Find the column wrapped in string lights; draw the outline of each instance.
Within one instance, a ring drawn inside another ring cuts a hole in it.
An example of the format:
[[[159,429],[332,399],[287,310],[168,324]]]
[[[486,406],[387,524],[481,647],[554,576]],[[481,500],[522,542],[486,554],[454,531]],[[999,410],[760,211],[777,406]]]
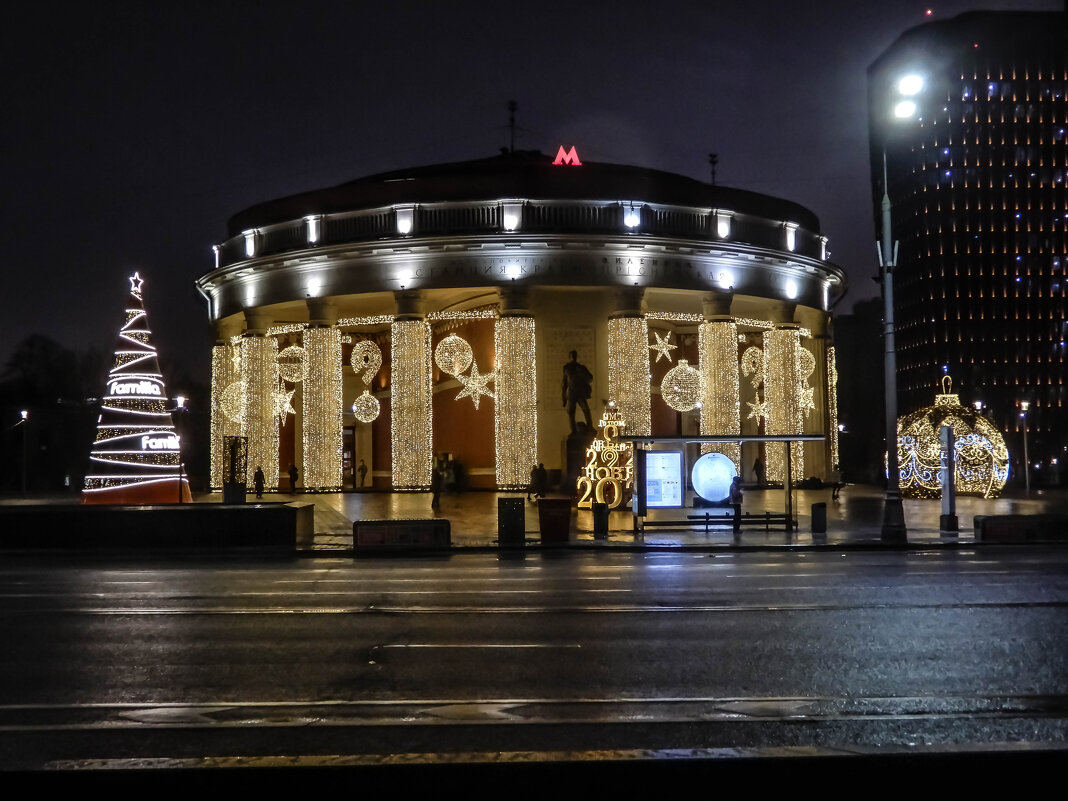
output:
[[[764,333],[764,376],[766,415],[766,432],[770,435],[798,434],[803,432],[804,405],[801,395],[802,383],[800,349],[800,332],[798,326],[792,324],[778,325]],[[783,445],[769,442],[766,449],[768,481],[783,482],[785,475],[785,454]],[[796,482],[804,477],[803,453],[802,442],[791,443],[791,475]]]
[[[738,343],[738,328],[733,319],[723,318],[704,323],[699,327],[699,358],[703,389],[700,423],[700,433],[705,436],[741,433]],[[705,452],[719,452],[729,457],[735,464],[737,470],[741,475],[740,448],[739,443],[711,443],[701,449]]]
[[[432,424],[432,387],[431,332],[429,325],[423,319],[401,318],[391,324],[391,424],[392,476],[393,486],[398,489],[424,489],[430,486],[433,451]]]
[[[837,409],[837,383],[838,377],[836,365],[836,351],[834,346],[827,348],[827,383],[829,424],[831,459],[831,467],[840,464],[839,449],[839,437]]]
[[[644,316],[621,315],[609,319],[607,327],[609,394],[608,401],[614,401],[622,418],[626,423],[627,435],[648,436],[651,432],[650,367],[649,357],[648,326]]]
[[[241,378],[245,387],[242,435],[248,438],[248,454],[246,483],[250,485],[257,466],[262,467],[266,489],[278,488],[279,464],[278,371],[277,359],[278,353],[277,340],[272,336],[249,334],[241,338]]]
[[[496,482],[499,489],[525,489],[529,481],[531,465],[537,463],[537,413],[535,333],[534,317],[525,315],[504,315],[495,321],[495,401],[494,416],[496,463]]]
[[[211,456],[209,481],[210,489],[215,490],[222,488],[223,478],[224,436],[240,436],[240,423],[234,421],[223,411],[222,404],[223,392],[233,383],[240,380],[240,348],[224,343],[214,345],[212,352],[211,382],[210,433],[210,452]]]
[[[302,393],[303,411],[303,474],[305,487],[318,490],[335,490],[340,488],[342,481],[342,357],[340,329],[330,326],[311,326],[303,332],[303,342],[307,372]]]

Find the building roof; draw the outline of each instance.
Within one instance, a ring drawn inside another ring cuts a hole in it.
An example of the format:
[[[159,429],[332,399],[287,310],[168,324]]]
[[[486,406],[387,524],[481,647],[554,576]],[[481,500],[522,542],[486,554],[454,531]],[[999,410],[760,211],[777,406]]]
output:
[[[504,151],[490,158],[403,169],[364,177],[337,186],[310,191],[257,204],[234,215],[228,222],[229,237],[236,236],[247,229],[262,227],[315,214],[326,214],[404,204],[421,204],[514,198],[541,200],[639,201],[647,203],[725,209],[767,218],[788,219],[815,233],[820,233],[817,215],[796,203],[749,191],[709,184],[677,174],[640,167],[582,161],[581,166],[552,164],[555,158],[537,151]]]

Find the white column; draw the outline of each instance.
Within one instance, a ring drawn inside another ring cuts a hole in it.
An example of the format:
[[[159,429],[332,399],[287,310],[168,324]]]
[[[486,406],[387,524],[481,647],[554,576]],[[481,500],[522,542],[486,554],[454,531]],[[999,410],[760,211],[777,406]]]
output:
[[[537,396],[535,334],[535,322],[532,316],[506,313],[495,322],[495,350],[494,415],[496,462],[496,482],[499,488],[525,488],[529,481],[531,467],[537,462]]]
[[[700,430],[701,435],[735,434],[741,432],[738,342],[738,328],[732,317],[721,317],[702,324],[699,330],[699,358],[703,384]],[[740,476],[742,471],[739,443],[723,443],[701,448],[703,452],[719,452],[727,456],[734,462]]]
[[[307,328],[302,335],[308,374],[303,382],[302,403],[302,474],[305,488],[324,490],[337,490],[342,482],[342,355],[340,330],[327,324]]]
[[[241,342],[241,376],[245,386],[242,436],[248,437],[248,455],[246,484],[251,485],[254,472],[259,465],[263,469],[266,489],[277,489],[279,470],[279,424],[277,395],[279,383],[277,364],[278,347],[275,338],[256,333],[248,333],[243,336]]]
[[[430,328],[422,318],[406,316],[394,321],[391,327],[391,425],[392,483],[395,488],[404,489],[426,488],[430,485],[433,453],[432,407],[431,336]]]

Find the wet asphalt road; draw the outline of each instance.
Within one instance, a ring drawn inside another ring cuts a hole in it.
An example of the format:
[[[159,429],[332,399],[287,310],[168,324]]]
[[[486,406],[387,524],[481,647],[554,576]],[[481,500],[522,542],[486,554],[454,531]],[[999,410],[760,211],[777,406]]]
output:
[[[632,782],[666,770],[757,770],[771,759],[781,775],[839,763],[887,766],[906,759],[966,760],[1014,760],[1036,771],[1068,751],[1068,548],[702,553],[461,553],[439,558],[240,560],[5,557],[0,563],[0,769],[52,776],[109,778],[308,777],[446,781],[464,769],[544,777],[566,766],[571,777]]]

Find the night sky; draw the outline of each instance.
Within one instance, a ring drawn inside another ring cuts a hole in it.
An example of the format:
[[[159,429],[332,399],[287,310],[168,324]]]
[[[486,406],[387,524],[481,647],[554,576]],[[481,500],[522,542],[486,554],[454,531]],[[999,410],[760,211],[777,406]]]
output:
[[[258,202],[396,168],[493,156],[509,143],[507,101],[518,102],[515,148],[554,152],[560,143],[574,144],[583,160],[640,165],[709,180],[708,153],[718,153],[717,183],[779,196],[812,209],[830,240],[831,257],[851,278],[840,313],[878,292],[867,152],[865,68],[908,27],[977,9],[1063,11],[1063,0],[1048,2],[733,2],[505,2],[186,2],[46,2],[19,2],[6,10],[0,38],[3,266],[1,367],[19,340],[44,333],[70,348],[112,349],[133,270],[145,277],[144,298],[160,361],[207,384],[213,334],[194,281],[213,267],[211,245],[224,240],[229,216]]]

